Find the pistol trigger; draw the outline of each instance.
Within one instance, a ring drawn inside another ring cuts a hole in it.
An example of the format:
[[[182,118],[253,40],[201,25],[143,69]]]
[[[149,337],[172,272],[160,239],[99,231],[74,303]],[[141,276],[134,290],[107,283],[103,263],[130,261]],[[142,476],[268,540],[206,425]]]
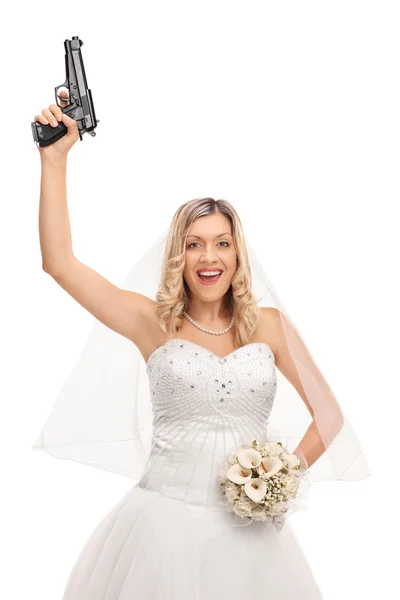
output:
[[[70,103],[70,93],[69,89],[65,84],[61,84],[61,85],[56,87],[55,90],[56,99],[57,105],[61,108],[62,108],[59,102],[65,102]],[[59,91],[64,91],[67,93],[67,97],[62,97],[59,95]]]

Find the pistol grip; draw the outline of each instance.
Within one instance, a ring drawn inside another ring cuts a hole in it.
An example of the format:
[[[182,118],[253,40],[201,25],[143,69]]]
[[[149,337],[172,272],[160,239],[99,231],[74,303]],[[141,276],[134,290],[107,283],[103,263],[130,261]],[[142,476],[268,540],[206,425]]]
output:
[[[33,137],[35,142],[38,142],[39,147],[45,147],[54,143],[67,134],[68,130],[62,121],[58,123],[57,127],[54,127],[49,124],[45,125],[36,121],[31,123]]]
[[[54,127],[49,124],[45,125],[37,121],[31,122],[31,127],[34,141],[38,143],[40,147],[44,147],[54,143],[65,135],[68,131],[68,129],[63,122],[58,122],[57,127]],[[79,116],[80,109],[74,104],[68,106],[61,109],[63,113],[72,118]],[[79,126],[79,120],[78,125],[80,139],[82,142],[82,133]]]

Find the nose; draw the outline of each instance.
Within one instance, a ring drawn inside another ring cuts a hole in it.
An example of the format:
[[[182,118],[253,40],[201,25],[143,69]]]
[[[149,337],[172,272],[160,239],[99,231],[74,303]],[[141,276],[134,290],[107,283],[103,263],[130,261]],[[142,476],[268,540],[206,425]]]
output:
[[[212,244],[211,246],[205,248],[201,254],[200,261],[203,262],[214,262],[217,260],[216,251]]]

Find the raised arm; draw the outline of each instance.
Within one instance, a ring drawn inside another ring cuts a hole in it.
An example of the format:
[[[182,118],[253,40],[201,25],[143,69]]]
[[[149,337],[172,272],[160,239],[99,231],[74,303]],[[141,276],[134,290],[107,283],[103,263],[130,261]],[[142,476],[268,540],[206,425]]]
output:
[[[137,345],[151,320],[154,303],[151,299],[138,293],[118,288],[98,273],[78,260],[73,254],[69,215],[67,201],[66,181],[67,153],[79,136],[77,125],[73,119],[65,119],[64,123],[68,128],[68,134],[50,146],[40,149],[42,171],[41,179],[39,215],[39,231],[43,270],[47,273],[69,294],[80,304],[106,326],[129,339]],[[54,104],[42,111],[42,115],[37,115],[35,119],[45,124],[55,118],[64,119],[58,106]]]
[[[59,265],[43,266],[44,270],[72,297],[82,306],[102,323],[111,329],[127,338],[137,345],[149,328],[152,321],[153,308],[155,303],[148,297],[132,291],[120,289],[91,268],[81,262],[72,255],[67,261]]]

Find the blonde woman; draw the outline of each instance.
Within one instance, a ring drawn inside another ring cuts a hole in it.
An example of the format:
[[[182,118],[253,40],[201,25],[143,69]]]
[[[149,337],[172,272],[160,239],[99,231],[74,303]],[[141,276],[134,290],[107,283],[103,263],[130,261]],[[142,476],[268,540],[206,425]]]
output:
[[[99,322],[73,379],[66,386],[36,445],[56,455],[133,477],[137,481],[100,522],[79,555],[66,584],[63,600],[192,600],[251,599],[258,596],[274,600],[317,600],[323,596],[289,524],[255,517],[263,510],[251,494],[230,481],[227,496],[221,487],[229,455],[254,440],[272,440],[270,423],[281,423],[277,434],[296,442],[291,450],[303,473],[315,474],[314,479],[357,479],[368,473],[354,435],[334,396],[265,276],[249,253],[238,214],[228,201],[205,198],[188,201],[176,210],[162,247],[162,262],[157,265],[157,251],[146,256],[132,278],[132,287],[156,290],[155,296],[115,286],[73,256],[65,187],[66,154],[79,137],[76,121],[65,116],[57,105],[52,105],[34,118],[41,123],[63,121],[69,132],[53,145],[41,149],[42,177],[40,204],[40,239],[44,270]],[[300,406],[310,421],[298,438],[285,424]],[[148,396],[138,390],[140,360],[148,380]],[[279,392],[279,376],[290,384],[290,391]],[[256,274],[265,306],[254,292]],[[275,403],[283,416],[273,422]],[[254,490],[260,479],[253,470]],[[151,418],[143,416],[146,408],[151,408]],[[243,476],[252,470],[240,467]],[[150,432],[148,449],[145,438]]]

